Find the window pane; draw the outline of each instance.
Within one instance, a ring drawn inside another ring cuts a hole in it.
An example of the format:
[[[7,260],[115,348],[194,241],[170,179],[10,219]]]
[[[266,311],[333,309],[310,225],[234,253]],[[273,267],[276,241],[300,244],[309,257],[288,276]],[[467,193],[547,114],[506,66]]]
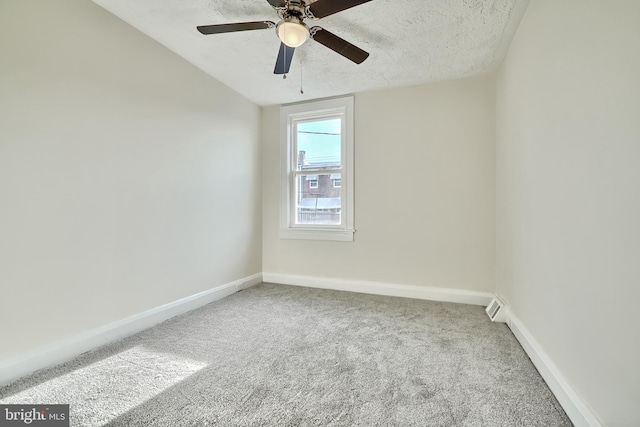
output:
[[[341,166],[341,128],[342,126],[340,118],[332,118],[313,121],[297,122],[296,127],[297,155],[297,171],[328,167],[335,168]]]
[[[317,175],[298,175],[296,178],[296,203],[295,207],[296,219],[296,224],[304,224],[308,225],[319,224],[329,224],[333,225],[341,223],[341,187],[334,187],[334,179],[331,178],[337,174],[321,174]]]

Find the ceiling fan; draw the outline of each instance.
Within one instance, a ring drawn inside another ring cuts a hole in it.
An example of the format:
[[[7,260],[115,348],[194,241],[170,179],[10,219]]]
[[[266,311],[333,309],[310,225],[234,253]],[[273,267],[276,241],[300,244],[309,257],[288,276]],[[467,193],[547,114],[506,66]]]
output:
[[[271,21],[260,21],[224,24],[197,26],[197,30],[204,35],[253,30],[275,28],[281,43],[273,74],[288,74],[295,48],[300,46],[310,38],[325,46],[357,64],[362,63],[370,54],[319,26],[308,27],[303,21],[308,18],[316,20],[370,1],[372,0],[318,0],[314,2],[302,0],[266,0],[275,9],[281,19],[277,24]]]

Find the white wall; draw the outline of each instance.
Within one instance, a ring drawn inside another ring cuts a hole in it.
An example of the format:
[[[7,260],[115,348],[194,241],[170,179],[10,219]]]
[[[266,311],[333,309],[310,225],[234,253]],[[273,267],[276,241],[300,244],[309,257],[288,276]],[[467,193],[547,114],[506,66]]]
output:
[[[356,94],[355,102],[355,242],[331,242],[284,240],[278,239],[279,213],[279,107],[265,108],[263,118],[263,270],[268,273],[361,280],[488,292],[494,289],[495,188],[494,159],[495,129],[495,86],[492,76],[444,83]]]
[[[1,0],[0,7],[0,315],[1,334],[0,359],[12,357],[47,344],[261,271],[260,108],[243,98],[91,2],[84,0]]]
[[[497,290],[507,298],[514,314],[529,331],[572,386],[603,424],[609,426],[640,426],[640,348],[638,310],[640,293],[640,1],[532,0],[499,74],[497,104]]]

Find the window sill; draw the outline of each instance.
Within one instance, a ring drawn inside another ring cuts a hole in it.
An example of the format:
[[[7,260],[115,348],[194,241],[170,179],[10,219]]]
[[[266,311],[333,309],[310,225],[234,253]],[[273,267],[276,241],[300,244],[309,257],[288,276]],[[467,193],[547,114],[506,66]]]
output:
[[[342,229],[338,230],[320,229],[303,229],[281,228],[279,231],[279,235],[280,239],[307,240],[345,241],[353,241],[355,237],[353,237],[355,230],[346,230]]]

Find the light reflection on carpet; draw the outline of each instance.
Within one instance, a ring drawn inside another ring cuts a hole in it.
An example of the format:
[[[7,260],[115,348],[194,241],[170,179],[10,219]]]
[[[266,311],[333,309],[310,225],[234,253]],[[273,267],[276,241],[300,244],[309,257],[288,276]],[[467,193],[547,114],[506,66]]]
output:
[[[92,426],[101,426],[143,403],[204,368],[207,364],[168,353],[162,353],[147,349],[142,346],[137,346],[97,362],[45,382],[0,400],[4,404],[70,404],[70,415],[71,425]]]

